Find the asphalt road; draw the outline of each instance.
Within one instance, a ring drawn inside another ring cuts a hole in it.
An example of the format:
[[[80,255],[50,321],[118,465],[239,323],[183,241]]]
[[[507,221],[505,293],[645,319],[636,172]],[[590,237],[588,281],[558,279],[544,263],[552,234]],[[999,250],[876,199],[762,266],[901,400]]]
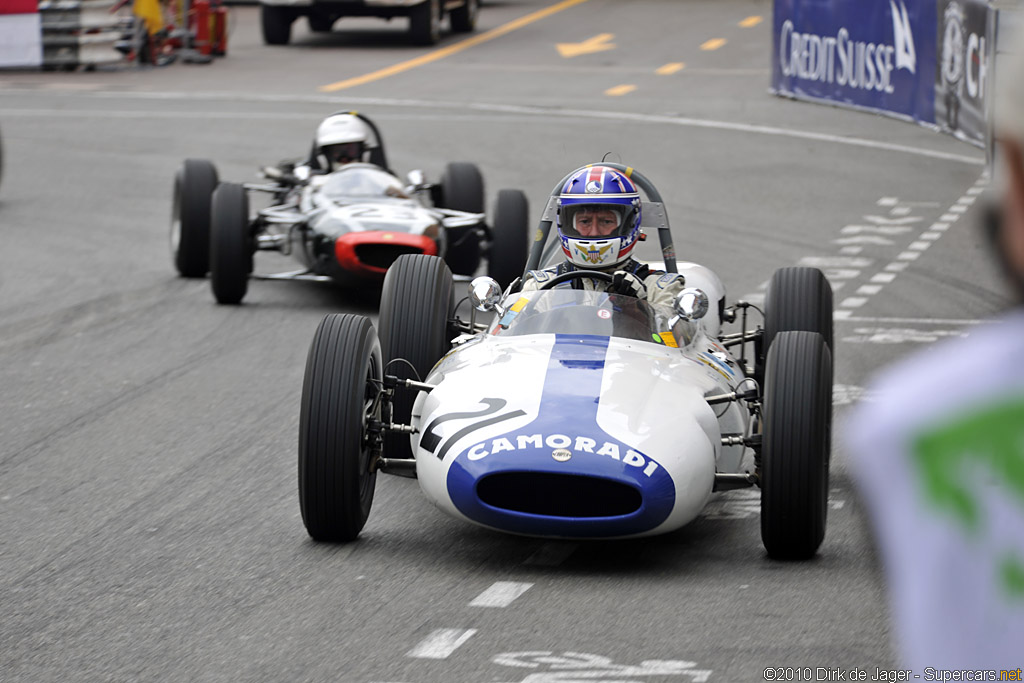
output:
[[[476,161],[484,171],[489,199],[503,186],[524,189],[537,216],[553,184],[570,169],[609,155],[642,170],[666,196],[679,256],[714,268],[734,298],[756,299],[775,268],[802,263],[822,266],[836,289],[836,421],[862,399],[871,374],[899,356],[963,331],[1006,304],[977,230],[981,151],[905,122],[771,97],[768,88],[771,6],[767,0],[591,0],[571,5],[543,0],[507,0],[483,6],[476,45],[449,34],[436,51],[407,45],[402,21],[343,20],[329,36],[296,25],[290,47],[262,46],[256,7],[234,7],[229,55],[213,64],[84,73],[0,73],[0,111],[5,161],[0,214],[0,681],[341,681],[347,683],[606,681],[760,681],[765,667],[893,667],[883,589],[840,442],[834,447],[829,528],[818,559],[797,565],[770,562],[760,547],[757,492],[725,493],[698,521],[676,533],[643,541],[571,543],[505,536],[451,521],[424,501],[414,480],[379,477],[372,515],[358,543],[338,547],[310,542],[299,518],[295,474],[299,396],[307,347],[323,314],[350,310],[375,316],[377,295],[303,283],[254,282],[242,307],[217,307],[205,282],[175,277],[167,242],[172,175],[186,157],[211,158],[225,180],[251,180],[258,166],[305,153],[318,120],[335,109],[358,108],[382,126],[392,166],[437,177],[448,160]],[[608,34],[610,49],[564,58],[555,47]],[[260,254],[256,268],[270,273],[285,262]],[[533,17],[510,32],[487,33],[522,17]]]

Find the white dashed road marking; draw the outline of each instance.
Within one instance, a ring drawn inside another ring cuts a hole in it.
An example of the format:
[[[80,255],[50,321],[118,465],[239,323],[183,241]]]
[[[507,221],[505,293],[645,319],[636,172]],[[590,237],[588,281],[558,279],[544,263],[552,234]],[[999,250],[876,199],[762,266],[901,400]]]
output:
[[[427,638],[406,654],[410,657],[429,659],[445,659],[476,633],[476,629],[436,629]]]
[[[865,269],[873,269],[874,260],[863,256],[866,247],[893,247],[899,237],[912,230],[911,226],[924,220],[923,216],[910,215],[915,207],[937,207],[938,203],[905,201],[897,197],[882,197],[877,200],[877,206],[889,208],[889,216],[863,215],[863,223],[845,225],[840,230],[840,237],[831,241],[840,247],[838,256],[808,256],[798,260],[798,265],[822,269],[834,292],[840,290],[847,282],[859,279]],[[941,238],[944,233],[961,217],[985,190],[986,180],[982,176],[935,221],[920,233],[881,270],[875,272],[868,277],[869,284],[862,284],[856,289],[855,296],[848,296],[838,303],[834,312],[834,320],[851,320],[855,309],[859,309],[884,290],[884,285],[893,283],[898,275]],[[763,302],[765,285],[761,285],[758,292],[739,297],[757,305]]]
[[[503,582],[496,582],[472,601],[468,606],[481,607],[507,607],[516,599],[532,587],[533,583]]]

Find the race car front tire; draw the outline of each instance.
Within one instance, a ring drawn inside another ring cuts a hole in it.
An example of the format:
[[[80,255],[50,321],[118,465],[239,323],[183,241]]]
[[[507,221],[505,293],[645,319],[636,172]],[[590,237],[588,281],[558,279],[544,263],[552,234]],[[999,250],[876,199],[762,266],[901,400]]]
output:
[[[488,274],[500,283],[502,288],[506,287],[516,278],[523,274],[529,253],[529,208],[527,196],[521,190],[504,189],[499,191],[492,220],[491,233],[491,240],[488,246]]]
[[[209,269],[211,197],[218,184],[218,175],[213,163],[204,159],[187,159],[175,176],[172,205],[172,218],[170,240],[173,261],[178,272],[185,277],[204,277]]]
[[[380,388],[383,364],[379,341],[368,318],[350,314],[331,314],[322,320],[316,332],[308,354],[301,399],[298,454],[298,487],[301,516],[308,533],[315,541],[344,542],[355,540],[368,518],[374,494],[376,473],[371,471],[372,441],[367,432],[368,421],[373,415],[373,400]]]
[[[291,28],[296,16],[292,9],[285,7],[273,5],[262,4],[260,10],[261,27],[264,43],[268,45],[287,45],[290,41]]]
[[[453,306],[453,278],[450,270],[443,260],[435,256],[406,254],[399,257],[388,270],[383,284],[379,316],[379,334],[388,374],[422,381],[447,350],[452,336],[448,322]],[[409,424],[416,391],[399,388],[395,391],[392,403],[392,423]],[[412,458],[409,436],[405,434],[386,433],[384,439],[384,453],[387,458]]]
[[[472,213],[483,213],[485,209],[484,180],[479,167],[469,162],[454,162],[447,164],[440,183],[440,205],[445,208]],[[473,275],[479,266],[481,258],[481,243],[479,231],[476,227],[461,227],[447,230],[448,246],[445,255],[445,260],[453,272],[462,275]]]
[[[217,301],[222,304],[238,304],[245,297],[249,276],[253,269],[253,242],[250,227],[247,191],[243,186],[235,183],[221,183],[213,194],[212,209],[210,255],[210,270],[212,290]]]
[[[762,410],[763,423],[761,457],[761,536],[769,557],[781,560],[805,560],[814,556],[824,539],[829,487],[829,454],[832,402],[832,368],[830,351],[821,334],[805,331],[783,331],[778,334],[768,353]]]

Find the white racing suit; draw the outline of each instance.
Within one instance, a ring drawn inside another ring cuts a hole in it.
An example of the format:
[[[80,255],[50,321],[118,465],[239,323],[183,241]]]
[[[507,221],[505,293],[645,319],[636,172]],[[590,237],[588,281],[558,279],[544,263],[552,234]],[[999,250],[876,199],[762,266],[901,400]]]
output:
[[[671,308],[675,297],[685,287],[685,278],[680,273],[669,273],[662,271],[651,271],[647,265],[631,258],[611,269],[604,271],[610,274],[619,271],[625,271],[634,275],[642,282],[646,290],[646,299],[649,304]],[[535,291],[556,276],[572,271],[583,270],[568,262],[563,262],[557,266],[542,270],[532,270],[526,274],[521,291]],[[606,291],[611,283],[589,278],[580,278],[556,286],[572,287],[578,289]]]

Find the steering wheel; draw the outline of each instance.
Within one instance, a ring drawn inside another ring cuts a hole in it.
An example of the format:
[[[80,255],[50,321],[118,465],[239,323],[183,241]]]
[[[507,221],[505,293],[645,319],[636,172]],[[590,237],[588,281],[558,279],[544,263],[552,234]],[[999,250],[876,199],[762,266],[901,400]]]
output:
[[[547,290],[559,284],[573,280],[587,278],[611,283],[613,280],[613,275],[600,271],[593,271],[579,270],[577,271],[570,271],[556,276],[551,280],[542,285],[539,290]]]

